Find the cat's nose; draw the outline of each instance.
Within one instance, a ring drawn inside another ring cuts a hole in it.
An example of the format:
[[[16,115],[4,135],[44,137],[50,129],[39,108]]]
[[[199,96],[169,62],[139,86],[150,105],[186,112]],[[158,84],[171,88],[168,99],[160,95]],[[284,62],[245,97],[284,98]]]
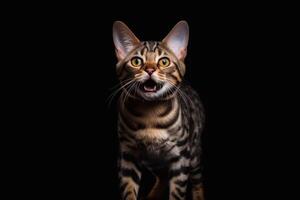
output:
[[[146,68],[145,70],[151,77],[151,74],[156,70],[153,68]]]

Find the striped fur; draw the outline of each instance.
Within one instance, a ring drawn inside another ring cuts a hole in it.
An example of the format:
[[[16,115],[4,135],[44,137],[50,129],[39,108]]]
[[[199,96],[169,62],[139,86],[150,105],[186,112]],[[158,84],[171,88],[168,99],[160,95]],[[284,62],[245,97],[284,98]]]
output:
[[[156,176],[156,183],[146,199],[160,199],[164,189],[168,189],[170,200],[185,199],[187,186],[191,184],[193,195],[193,200],[203,200],[200,138],[204,123],[204,114],[202,105],[196,92],[189,86],[182,83],[185,70],[184,60],[186,48],[183,43],[178,44],[174,35],[187,34],[188,29],[186,22],[179,22],[167,37],[161,42],[150,41],[140,42],[133,34],[126,25],[117,21],[114,25],[114,39],[118,61],[117,73],[123,91],[119,101],[119,113],[118,132],[120,144],[120,158],[119,162],[121,194],[122,199],[133,200],[138,199],[143,167],[149,170]],[[135,58],[142,59],[138,61],[132,62]],[[167,172],[163,174],[158,172],[163,170]],[[161,58],[168,58],[162,63]],[[183,47],[178,51],[177,47]],[[169,64],[164,67],[164,63]]]

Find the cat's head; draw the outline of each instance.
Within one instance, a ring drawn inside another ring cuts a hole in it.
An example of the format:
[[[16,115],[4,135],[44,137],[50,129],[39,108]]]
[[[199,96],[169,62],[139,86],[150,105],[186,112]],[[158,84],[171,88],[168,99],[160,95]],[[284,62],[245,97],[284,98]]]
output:
[[[182,21],[178,22],[166,37],[161,41],[140,41],[125,24],[119,21],[116,21],[113,26],[113,40],[115,45],[117,60],[118,58],[117,69],[117,74],[123,88],[130,94],[134,96],[138,96],[148,101],[166,98],[175,91],[182,80],[185,73],[185,67],[184,60],[186,55],[189,35],[189,29],[186,21]]]

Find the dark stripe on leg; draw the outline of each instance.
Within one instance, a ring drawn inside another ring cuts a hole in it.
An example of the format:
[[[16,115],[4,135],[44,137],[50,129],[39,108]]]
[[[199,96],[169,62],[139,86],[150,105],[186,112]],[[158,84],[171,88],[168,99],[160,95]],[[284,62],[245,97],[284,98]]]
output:
[[[176,187],[176,190],[180,197],[184,197],[185,196],[185,192],[182,192],[180,188]]]
[[[139,171],[141,171],[140,165],[138,164],[137,164],[136,160],[137,160],[132,154],[125,152],[122,153],[122,158],[127,161],[132,162]]]
[[[120,193],[123,194],[125,190],[126,186],[127,188],[128,182],[123,183],[120,187]]]
[[[181,198],[174,192],[172,192],[171,195],[177,200],[181,200]]]
[[[185,181],[179,180],[175,180],[177,181],[173,182],[181,187],[185,187],[187,185],[188,181],[189,180],[183,180]]]
[[[191,175],[201,174],[202,170],[201,167],[198,167],[196,168],[191,171]]]
[[[170,170],[169,174],[170,178],[173,177],[177,176],[181,174],[183,174],[187,175],[189,172],[190,168],[188,167],[181,167],[180,169],[172,170]]]
[[[122,171],[122,175],[125,177],[131,177],[133,181],[137,184],[139,184],[140,180],[140,178],[136,172],[134,171],[136,170],[130,169],[121,169]]]
[[[129,195],[132,194],[136,196],[134,192],[132,191],[127,191],[124,196],[123,199],[126,200]]]

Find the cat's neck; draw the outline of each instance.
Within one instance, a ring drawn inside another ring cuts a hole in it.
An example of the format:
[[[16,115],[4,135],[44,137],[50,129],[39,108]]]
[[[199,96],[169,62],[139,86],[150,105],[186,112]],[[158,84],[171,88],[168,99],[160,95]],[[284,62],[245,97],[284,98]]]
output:
[[[130,97],[127,98],[123,103],[123,105],[119,105],[124,107],[137,115],[146,115],[150,114],[154,116],[156,115],[160,115],[167,111],[167,110],[171,108],[176,104],[178,103],[177,97],[175,95],[174,97],[166,99],[160,100],[146,101],[146,100]],[[121,101],[120,104],[122,104],[122,103]]]

